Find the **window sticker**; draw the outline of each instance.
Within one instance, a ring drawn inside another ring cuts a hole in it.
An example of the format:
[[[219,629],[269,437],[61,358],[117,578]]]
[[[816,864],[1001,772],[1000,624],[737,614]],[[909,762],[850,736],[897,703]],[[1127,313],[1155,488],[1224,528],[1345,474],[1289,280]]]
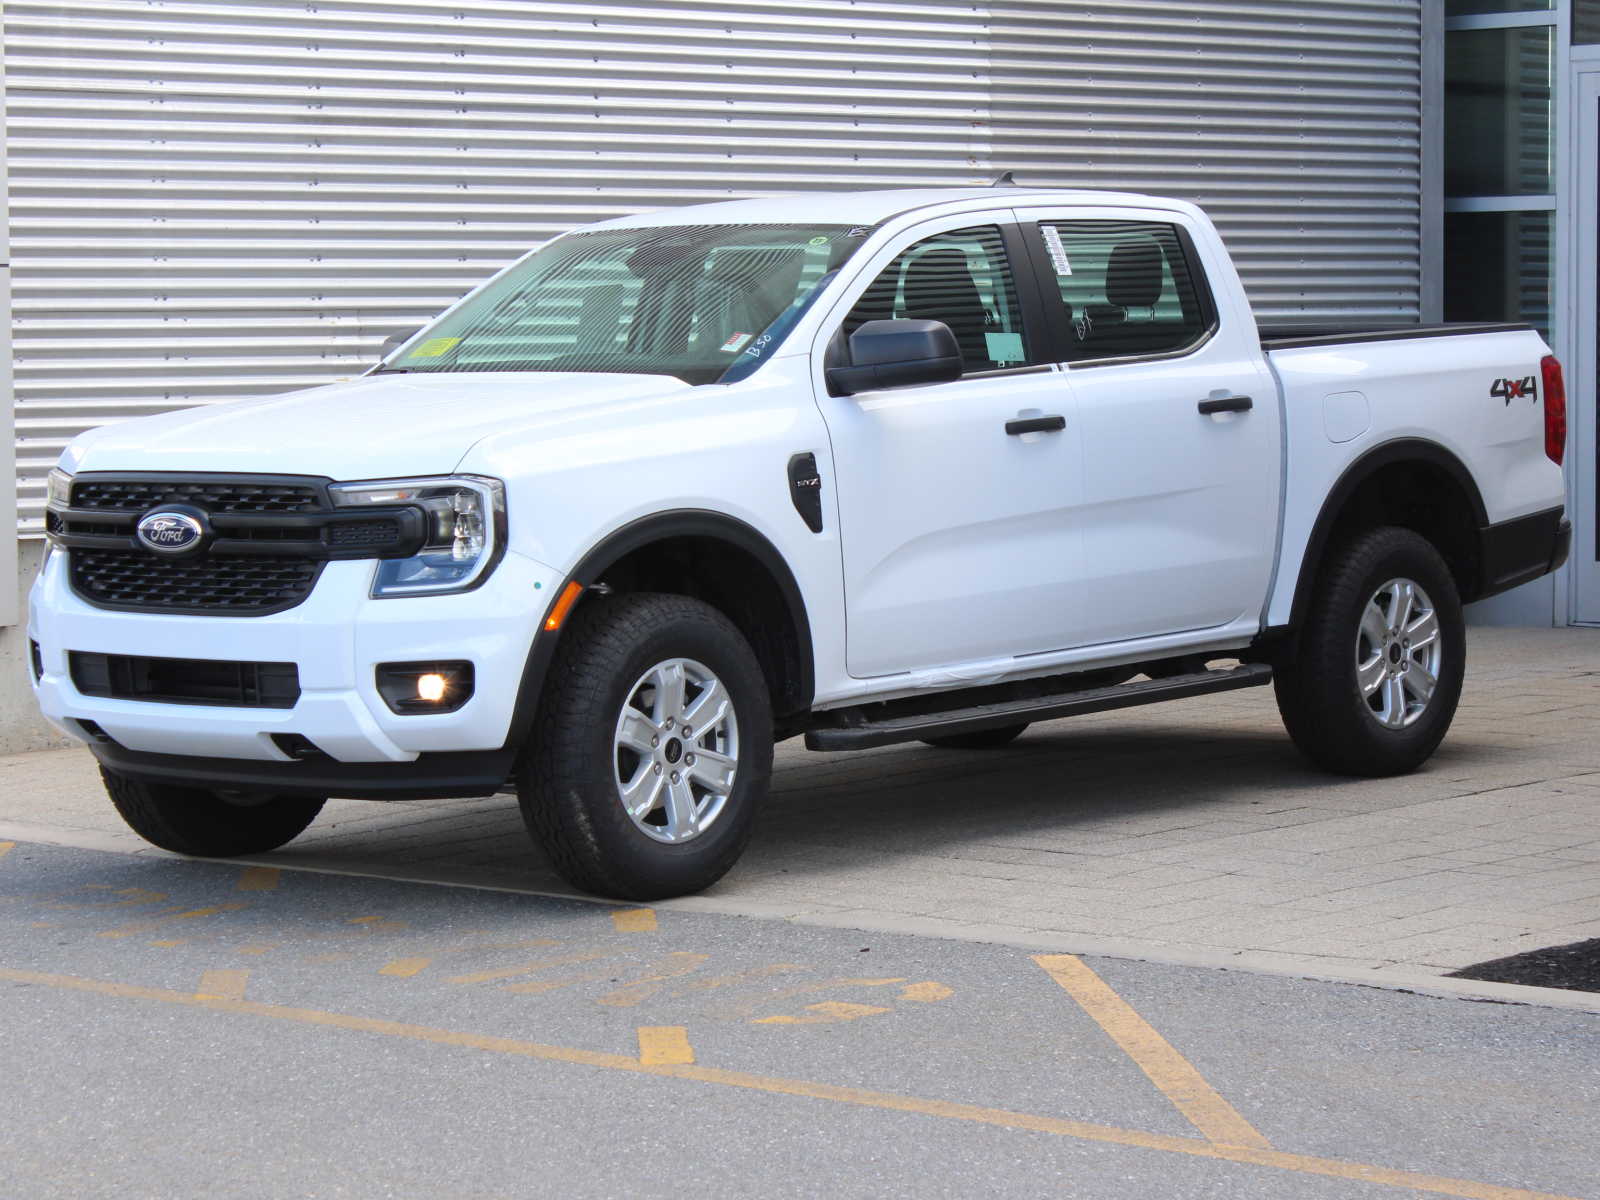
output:
[[[1015,332],[990,333],[984,333],[988,357],[993,361],[999,363],[1013,363],[1025,361],[1025,354],[1022,334]]]
[[[407,358],[436,358],[442,356],[459,344],[462,338],[458,337],[438,337],[424,342],[408,354]]]
[[[746,332],[733,333],[721,346],[720,350],[725,353],[736,353],[750,341],[754,335]]]
[[[1058,230],[1052,225],[1044,224],[1039,227],[1057,276],[1069,277],[1074,274]]]

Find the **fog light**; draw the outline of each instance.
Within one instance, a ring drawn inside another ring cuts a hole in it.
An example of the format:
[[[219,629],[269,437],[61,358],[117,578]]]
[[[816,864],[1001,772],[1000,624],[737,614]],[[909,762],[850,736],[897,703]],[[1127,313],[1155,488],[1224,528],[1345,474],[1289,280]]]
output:
[[[376,688],[392,712],[404,715],[453,712],[461,708],[471,699],[474,689],[474,667],[470,661],[439,662],[424,662],[379,664],[376,669]]]

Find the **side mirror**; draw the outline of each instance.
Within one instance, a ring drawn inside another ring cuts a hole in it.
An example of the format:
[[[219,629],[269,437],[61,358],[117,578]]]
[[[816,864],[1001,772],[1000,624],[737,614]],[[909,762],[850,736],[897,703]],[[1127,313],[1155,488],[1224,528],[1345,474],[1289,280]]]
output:
[[[392,335],[383,342],[378,353],[379,362],[385,361],[402,345],[420,332],[420,328],[403,331]]]
[[[963,374],[963,361],[958,341],[950,328],[940,321],[901,319],[867,321],[848,338],[849,365],[832,367],[825,372],[830,394],[850,396],[866,390],[953,381]]]

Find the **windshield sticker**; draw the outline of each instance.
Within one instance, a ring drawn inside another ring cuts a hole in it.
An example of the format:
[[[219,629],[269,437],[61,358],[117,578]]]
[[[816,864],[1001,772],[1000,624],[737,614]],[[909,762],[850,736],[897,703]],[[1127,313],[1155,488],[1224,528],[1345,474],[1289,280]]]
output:
[[[461,342],[462,337],[440,337],[431,339],[422,343],[406,357],[415,359],[441,357]]]
[[[1041,224],[1040,230],[1055,271],[1058,276],[1067,277],[1072,276],[1073,271],[1058,230],[1053,225]]]
[[[731,335],[720,347],[721,351],[725,353],[736,353],[748,343],[754,335],[746,332],[739,332]]]
[[[830,243],[830,239],[826,236],[814,236],[809,240],[809,244],[813,246],[825,246]]]

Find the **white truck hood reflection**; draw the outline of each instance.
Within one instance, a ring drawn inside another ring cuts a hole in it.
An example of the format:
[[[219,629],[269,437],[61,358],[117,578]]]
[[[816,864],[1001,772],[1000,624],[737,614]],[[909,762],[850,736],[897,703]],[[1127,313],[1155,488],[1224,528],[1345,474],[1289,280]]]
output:
[[[450,473],[479,439],[510,427],[575,431],[598,421],[615,428],[631,411],[644,412],[680,399],[690,386],[669,376],[539,373],[384,374],[276,396],[228,402],[109,425],[85,434],[68,449],[64,465],[72,471],[199,471],[304,474],[350,479],[351,464],[360,463],[360,479]]]

